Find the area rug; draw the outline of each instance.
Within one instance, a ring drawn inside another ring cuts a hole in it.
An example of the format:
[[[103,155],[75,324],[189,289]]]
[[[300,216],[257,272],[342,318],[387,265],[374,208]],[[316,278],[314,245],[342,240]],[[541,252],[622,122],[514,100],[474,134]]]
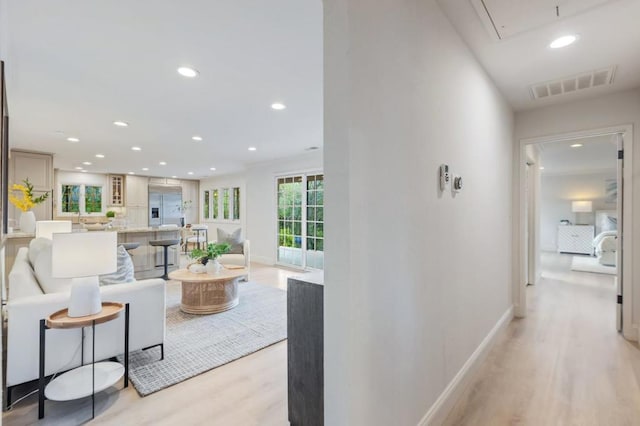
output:
[[[131,352],[129,376],[139,394],[145,396],[163,389],[257,351],[287,338],[286,311],[286,292],[280,289],[250,282],[241,282],[239,286],[240,303],[237,307],[223,313],[208,315],[193,315],[180,312],[180,285],[173,283],[167,284],[167,317],[164,360],[159,360],[159,349]]]
[[[596,257],[578,256],[574,256],[572,262],[571,269],[575,271],[589,272],[605,274],[616,275],[617,272],[615,267],[609,266],[601,265]]]

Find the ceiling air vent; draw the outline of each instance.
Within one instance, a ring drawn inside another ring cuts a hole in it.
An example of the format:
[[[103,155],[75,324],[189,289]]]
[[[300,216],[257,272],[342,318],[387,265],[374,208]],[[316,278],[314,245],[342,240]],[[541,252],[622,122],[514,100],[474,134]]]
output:
[[[615,71],[615,65],[609,68],[596,70],[591,72],[579,74],[559,79],[531,85],[531,92],[533,99],[538,99],[551,97],[584,90],[585,89],[612,84],[614,79]]]

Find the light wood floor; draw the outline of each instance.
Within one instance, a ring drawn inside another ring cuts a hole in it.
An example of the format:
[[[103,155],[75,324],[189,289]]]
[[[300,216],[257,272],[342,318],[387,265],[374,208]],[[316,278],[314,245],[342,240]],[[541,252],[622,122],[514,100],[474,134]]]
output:
[[[285,341],[143,398],[139,396],[132,385],[123,391],[121,384],[97,395],[95,420],[87,423],[98,425],[190,425],[244,425],[287,425],[287,373],[286,368],[287,354]],[[68,402],[46,401],[46,416],[41,422],[37,423],[37,395],[33,395],[18,404],[10,411],[3,414],[3,422],[5,426],[41,424],[46,425],[73,425],[84,424],[91,415],[91,398]],[[303,273],[253,263],[251,270],[251,281],[285,289],[287,277]],[[167,285],[180,285],[173,281]],[[18,397],[17,390],[14,398]]]
[[[450,425],[498,426],[505,425],[555,425],[606,426],[640,425],[640,352],[637,346],[625,340],[615,330],[615,292],[612,276],[570,271],[571,256],[545,253],[543,257],[543,278],[539,284],[528,288],[528,315],[526,319],[514,320],[500,338],[474,380],[450,414],[445,424]]]

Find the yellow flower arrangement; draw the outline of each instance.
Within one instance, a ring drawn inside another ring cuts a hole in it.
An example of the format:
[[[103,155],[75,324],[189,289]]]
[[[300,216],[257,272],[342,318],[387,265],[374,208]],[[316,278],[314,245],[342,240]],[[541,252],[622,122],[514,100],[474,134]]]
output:
[[[15,184],[11,186],[11,191],[19,191],[23,194],[21,198],[16,197],[13,193],[9,193],[9,201],[23,212],[26,212],[32,209],[34,206],[43,202],[49,197],[49,193],[47,192],[40,196],[36,198],[33,197],[33,185],[30,183],[28,178],[23,181],[23,184]]]

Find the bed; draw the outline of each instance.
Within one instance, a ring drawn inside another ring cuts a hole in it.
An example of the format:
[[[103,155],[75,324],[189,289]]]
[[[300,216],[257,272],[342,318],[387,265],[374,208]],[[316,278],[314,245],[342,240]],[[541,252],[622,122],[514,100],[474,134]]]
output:
[[[617,210],[597,210],[595,217],[595,224],[596,236],[593,241],[596,256],[600,264],[607,266],[617,266],[617,239],[618,235],[617,224]]]

